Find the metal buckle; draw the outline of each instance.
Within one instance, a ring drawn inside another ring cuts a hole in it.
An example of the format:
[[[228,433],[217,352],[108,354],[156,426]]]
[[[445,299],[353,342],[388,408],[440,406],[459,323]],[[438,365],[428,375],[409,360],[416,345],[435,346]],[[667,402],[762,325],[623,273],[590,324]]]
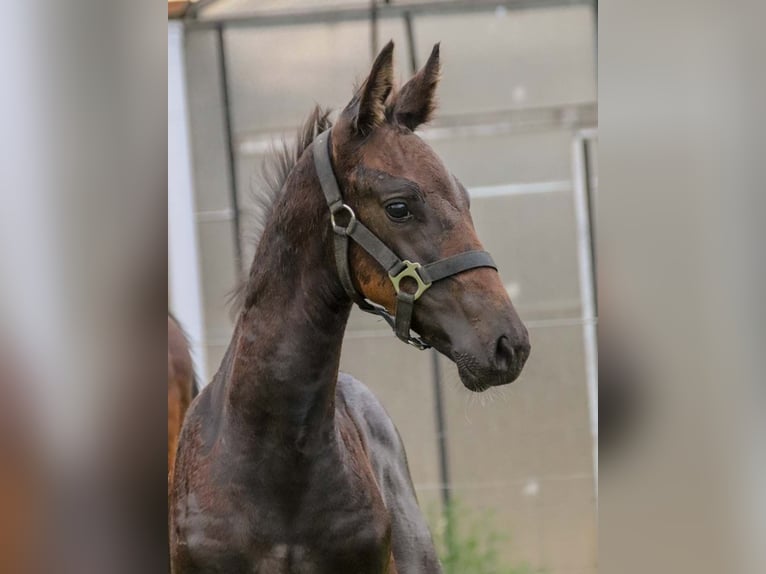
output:
[[[420,339],[410,335],[407,339],[399,339],[419,350],[426,350],[432,347]]]
[[[405,260],[401,263],[405,264],[405,268],[395,275],[389,275],[397,295],[400,293],[400,284],[401,280],[407,277],[413,278],[417,284],[417,288],[413,296],[413,301],[416,301],[433,283],[425,283],[421,277],[417,270],[421,268],[420,263]]]
[[[338,234],[344,235],[348,233],[356,223],[356,216],[354,212],[350,206],[344,203],[338,207],[338,208],[331,212],[331,224],[334,231]],[[335,218],[335,214],[339,212],[344,209],[347,211],[350,217],[349,221],[346,227],[339,226],[336,222]]]

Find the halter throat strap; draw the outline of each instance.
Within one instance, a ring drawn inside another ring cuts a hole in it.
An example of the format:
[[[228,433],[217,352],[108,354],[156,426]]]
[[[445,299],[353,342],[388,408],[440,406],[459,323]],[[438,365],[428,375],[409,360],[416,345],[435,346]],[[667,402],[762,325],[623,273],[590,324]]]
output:
[[[411,332],[410,326],[415,302],[435,282],[474,268],[483,267],[497,268],[488,252],[482,251],[469,251],[423,265],[419,263],[401,259],[358,219],[350,206],[345,203],[332,167],[331,154],[331,128],[317,136],[313,144],[313,157],[318,178],[329,209],[334,239],[334,251],[337,270],[342,286],[353,302],[362,310],[382,317],[391,327],[398,338],[420,349],[426,349],[430,347],[422,338]],[[353,240],[381,265],[388,275],[396,292],[396,307],[394,317],[382,306],[366,299],[358,293],[351,278],[348,256],[349,248],[349,239]],[[415,285],[415,290],[405,290],[404,280]],[[338,222],[340,217],[344,217],[345,225]]]

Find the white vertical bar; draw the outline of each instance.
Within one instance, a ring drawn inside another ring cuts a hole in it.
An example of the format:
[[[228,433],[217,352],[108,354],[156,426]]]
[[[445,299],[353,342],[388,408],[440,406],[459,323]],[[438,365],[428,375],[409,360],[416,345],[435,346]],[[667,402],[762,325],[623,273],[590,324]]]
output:
[[[199,254],[192,177],[192,166],[187,99],[184,49],[184,23],[169,20],[168,25],[168,265],[169,301],[172,310],[189,337],[192,355],[196,372],[202,383],[207,382],[206,359],[204,345],[204,323]]]
[[[586,379],[592,440],[595,491],[598,495],[598,353],[595,308],[595,293],[593,277],[593,261],[591,249],[591,226],[587,192],[587,175],[585,149],[586,141],[582,135],[577,135],[573,141],[572,152],[574,203],[576,222],[580,295],[582,310]]]

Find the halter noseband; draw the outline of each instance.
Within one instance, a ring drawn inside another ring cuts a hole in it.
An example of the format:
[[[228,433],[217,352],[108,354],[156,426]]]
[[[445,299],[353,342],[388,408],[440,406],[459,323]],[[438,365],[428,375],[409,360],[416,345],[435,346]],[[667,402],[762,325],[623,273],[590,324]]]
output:
[[[340,280],[347,294],[363,311],[381,316],[391,327],[398,338],[422,350],[431,347],[418,336],[411,333],[410,328],[414,302],[435,282],[474,268],[487,267],[497,269],[489,253],[482,251],[470,251],[442,259],[425,265],[407,260],[402,260],[365,226],[357,218],[351,207],[344,203],[332,166],[330,155],[330,128],[315,138],[313,153],[315,168],[330,211],[331,224],[334,234],[334,253]],[[352,283],[348,261],[349,238],[353,239],[386,270],[396,293],[396,307],[394,316],[390,315],[384,307],[366,299],[357,292]],[[413,293],[402,290],[400,284],[404,278],[412,278],[418,285]],[[350,219],[345,226],[337,224],[336,216],[345,211]]]

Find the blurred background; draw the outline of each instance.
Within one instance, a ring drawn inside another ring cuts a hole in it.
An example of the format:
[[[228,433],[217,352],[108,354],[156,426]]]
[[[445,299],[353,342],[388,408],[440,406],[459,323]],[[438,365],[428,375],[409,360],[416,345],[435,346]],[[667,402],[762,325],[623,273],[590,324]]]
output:
[[[597,384],[591,206],[596,194],[596,3],[589,0],[322,2],[305,1],[204,0],[196,3],[170,2],[168,36],[169,287],[171,308],[190,334],[201,380],[210,381],[228,345],[233,326],[228,296],[252,261],[260,167],[273,144],[292,137],[315,103],[340,109],[351,99],[353,83],[364,78],[377,51],[392,38],[400,86],[424,63],[435,42],[441,42],[443,77],[438,93],[440,105],[435,121],[419,132],[470,191],[477,233],[499,264],[502,278],[531,335],[533,352],[522,376],[513,386],[474,396],[462,387],[453,364],[432,351],[420,352],[399,342],[384,322],[354,310],[344,344],[341,368],[365,382],[381,400],[402,434],[420,502],[440,539],[457,552],[484,552],[475,572],[526,565],[555,574],[590,574],[596,571]],[[466,548],[474,538],[484,550]]]
[[[249,193],[257,193],[259,144],[292,132],[314,102],[341,107],[372,58],[373,46],[394,37],[402,80],[421,62],[433,41],[443,41],[442,114],[422,133],[473,191],[476,223],[532,333],[533,355],[522,378],[492,400],[463,391],[448,363],[442,363],[438,388],[431,356],[412,351],[376,324],[352,323],[343,366],[374,387],[403,432],[420,497],[438,536],[444,534],[443,494],[458,502],[459,548],[499,537],[497,558],[478,556],[472,571],[508,573],[525,561],[553,573],[595,570],[594,395],[591,293],[587,197],[595,198],[598,162],[599,378],[599,571],[619,574],[766,573],[765,321],[764,150],[766,86],[763,25],[766,4],[758,0],[611,1],[598,10],[598,153],[595,142],[595,10],[587,4],[552,0],[459,4],[445,2],[354,4],[213,3],[103,2],[3,2],[0,53],[5,56],[0,104],[0,509],[0,572],[129,573],[167,570],[166,521],[167,295],[193,335],[200,378],[209,378],[230,329],[224,296],[237,277],[236,246],[248,257]],[[381,374],[406,361],[417,367],[411,380],[390,379]],[[604,385],[638,382],[603,402]],[[633,422],[616,434],[608,428],[626,418]],[[290,67],[269,66],[292,53]],[[242,229],[235,242],[233,208]],[[412,44],[404,13],[411,13]]]

